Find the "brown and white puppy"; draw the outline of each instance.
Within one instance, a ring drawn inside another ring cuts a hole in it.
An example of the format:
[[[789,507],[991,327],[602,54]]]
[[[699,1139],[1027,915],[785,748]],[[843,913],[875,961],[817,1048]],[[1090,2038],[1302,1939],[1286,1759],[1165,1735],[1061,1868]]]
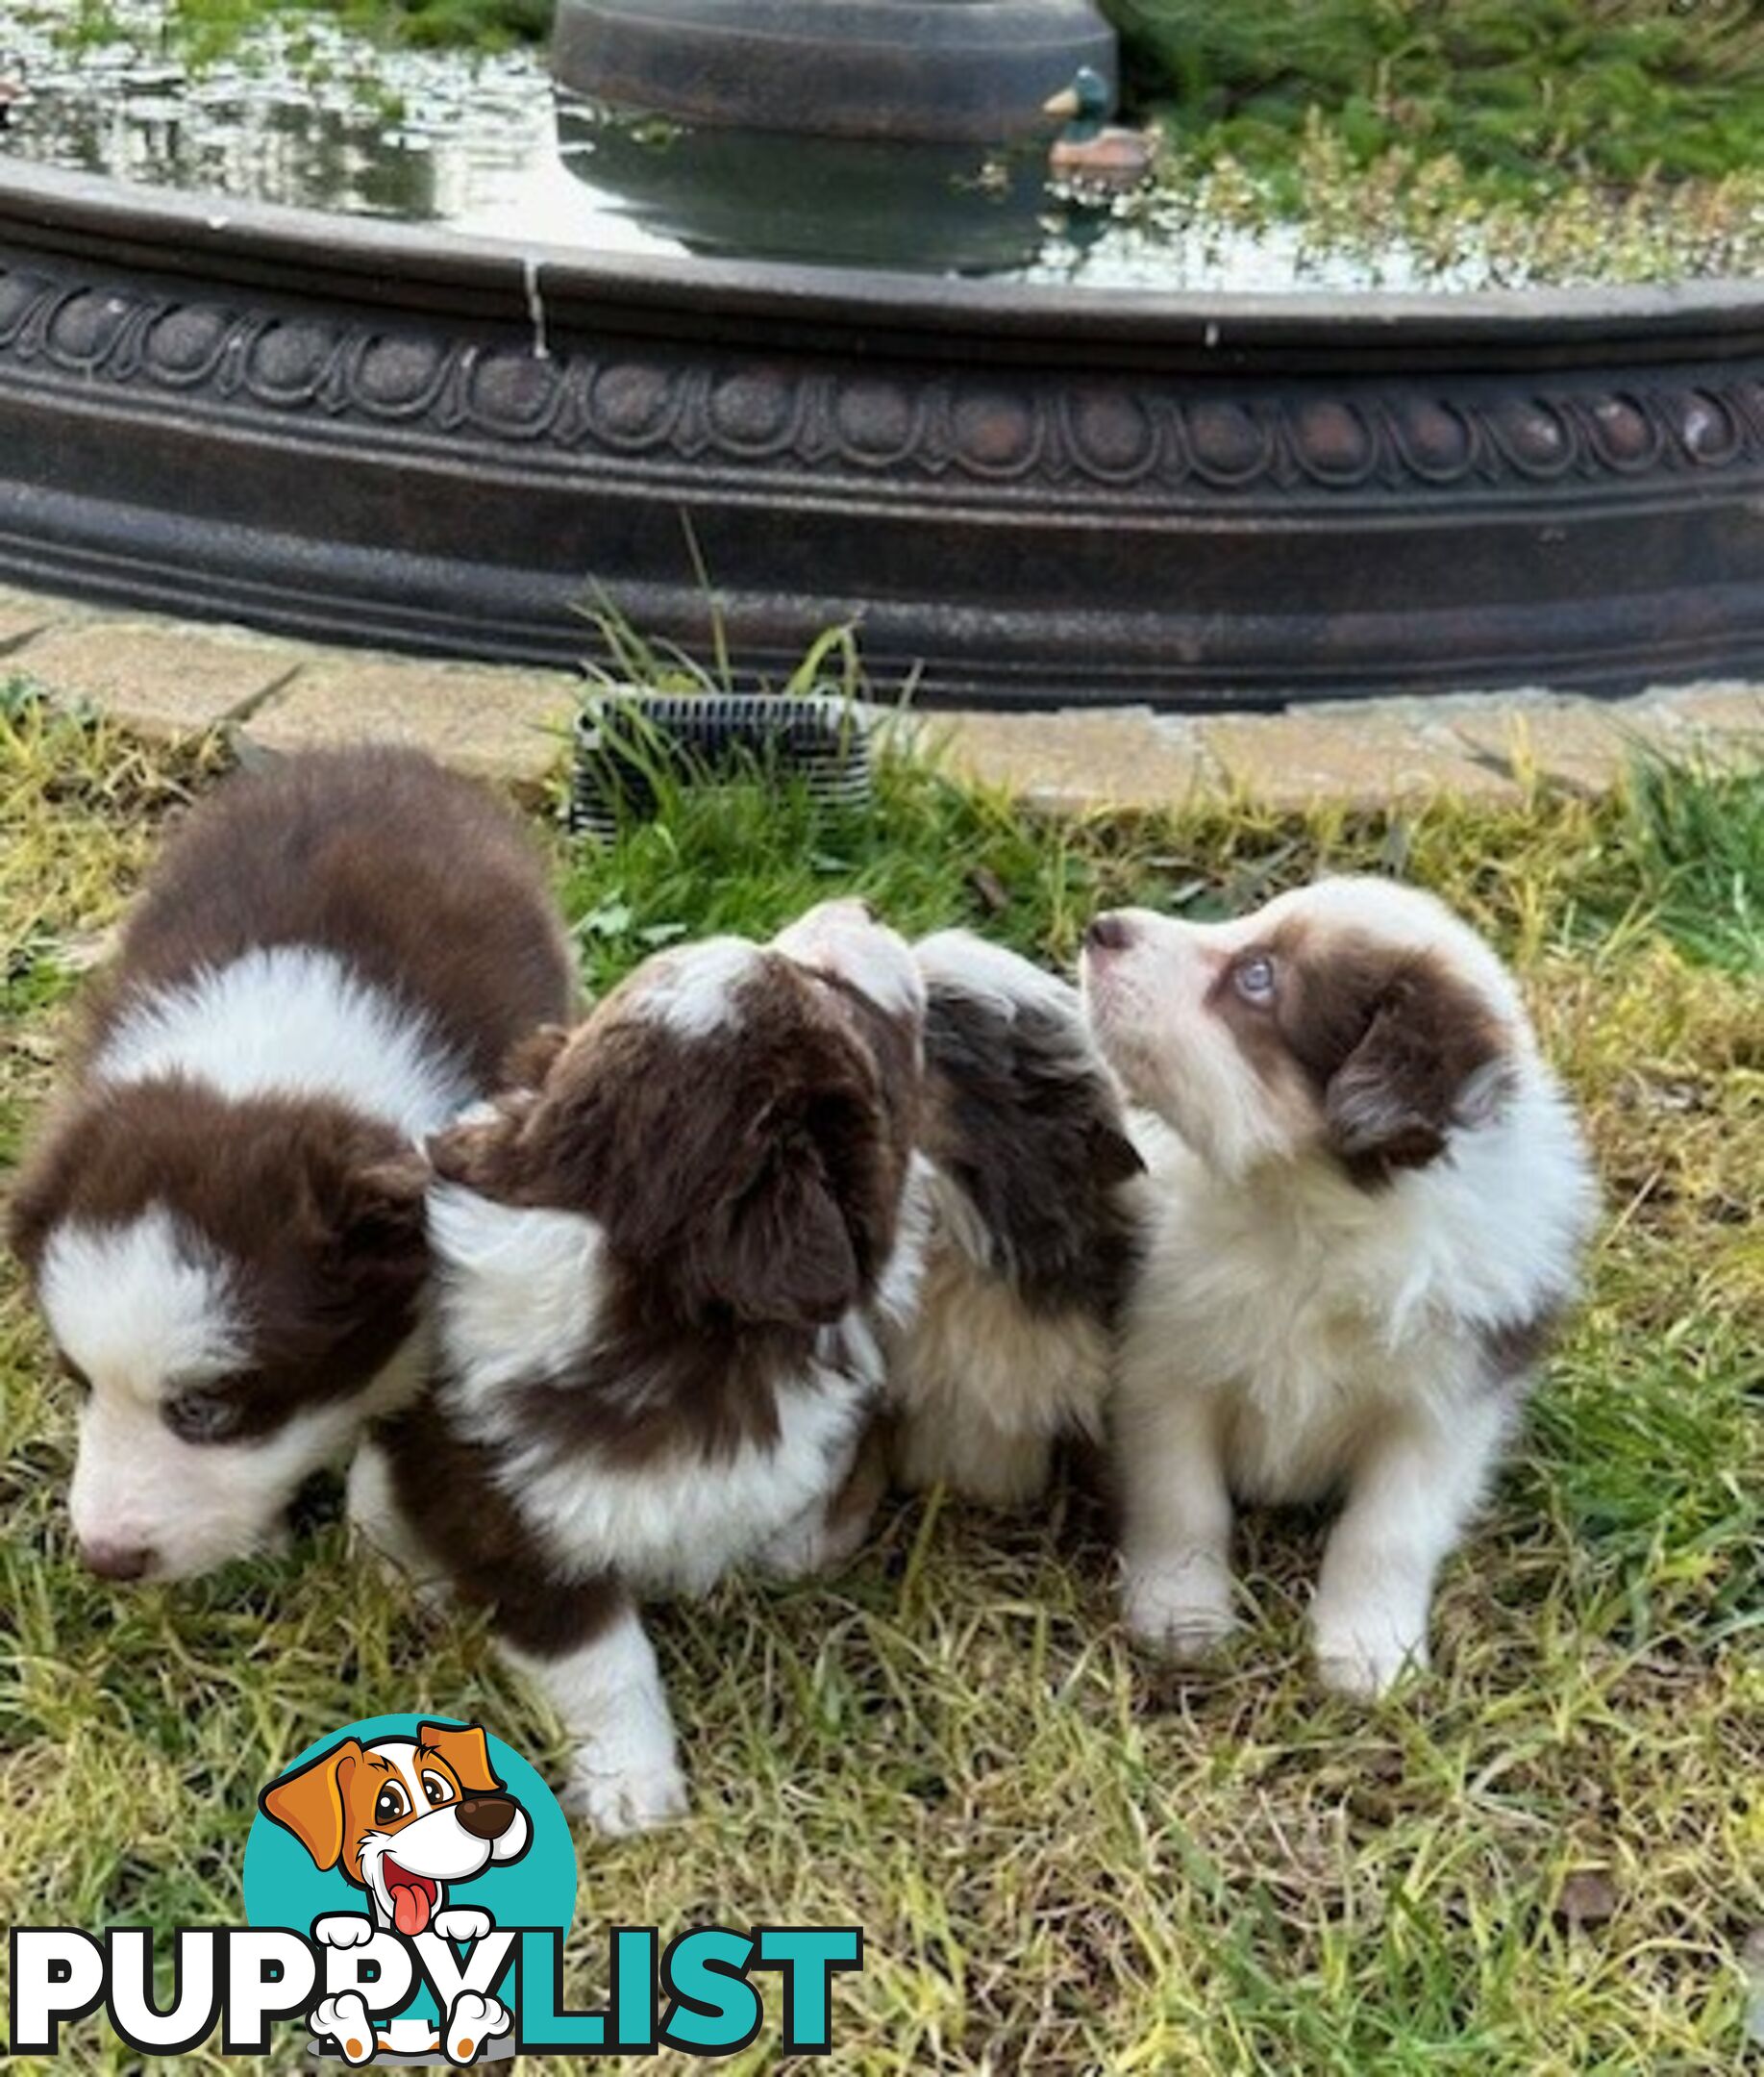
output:
[[[519,827],[484,791],[416,753],[382,748],[308,754],[223,783],[165,848],[89,1001],[52,1113],[12,1201],[11,1231],[66,1369],[86,1388],[70,1504],[81,1553],[91,1569],[114,1578],[187,1576],[271,1542],[302,1479],[347,1448],[366,1417],[410,1398],[424,1375],[417,1331],[426,1277],[423,1140],[483,1093],[514,1038],[573,1010],[570,952],[535,858]]]
[[[1131,1093],[1175,1131],[1150,1153],[1158,1212],[1126,1320],[1114,1440],[1123,1495],[1126,1617],[1135,1633],[1183,1658],[1207,1650],[1236,1626],[1230,1558],[1233,1500],[1302,1502],[1341,1494],[1310,1615],[1315,1649],[1327,1684],[1356,1696],[1380,1694],[1407,1665],[1425,1664],[1432,1579],[1481,1495],[1553,1318],[1570,1300],[1597,1200],[1576,1116],[1537,1047],[1513,980],[1482,939],[1428,894],[1379,880],[1342,878],[1288,893],[1242,921],[1200,927],[1139,910],[1100,915],[1087,936],[1082,980],[1092,1021]]]
[[[914,953],[927,986],[925,1114],[920,1144],[928,1159],[932,1225],[919,1308],[891,1366],[896,1474],[910,1487],[945,1481],[961,1493],[996,1505],[1024,1505],[1045,1489],[1054,1442],[1067,1433],[1100,1440],[1119,1307],[1134,1249],[1142,1161],[1127,1135],[1121,1090],[1088,1027],[1077,990],[1026,959],[960,930],[922,939]]]
[[[685,1798],[667,1703],[635,1603],[646,1594],[701,1591],[747,1558],[795,1569],[834,1554],[829,1519],[884,1383],[881,1338],[911,1311],[920,1252],[907,1207],[921,1072],[923,988],[907,945],[854,902],[815,910],[766,947],[726,938],[657,955],[602,1002],[583,1026],[525,1064],[534,1087],[436,1139],[429,1221],[436,1258],[440,1365],[434,1394],[378,1430],[352,1480],[352,1509],[367,1536],[419,1577],[438,1575],[491,1611],[504,1654],[537,1679],[576,1741],[566,1798],[609,1832],[638,1829],[682,1810]]]

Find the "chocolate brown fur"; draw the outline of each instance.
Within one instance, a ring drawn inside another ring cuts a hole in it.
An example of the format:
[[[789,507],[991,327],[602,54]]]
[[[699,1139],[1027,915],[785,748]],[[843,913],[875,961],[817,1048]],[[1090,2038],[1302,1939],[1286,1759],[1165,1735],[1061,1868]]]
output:
[[[74,1065],[89,1055],[138,995],[263,948],[303,943],[332,950],[358,975],[427,1017],[482,1087],[490,1087],[509,1047],[543,1022],[567,1020],[577,1003],[572,963],[536,854],[526,834],[485,788],[413,750],[376,745],[300,753],[259,771],[233,775],[192,812],[163,852],[123,931],[118,952],[92,990]]]
[[[162,854],[86,1006],[70,1054],[70,1081],[13,1192],[9,1218],[12,1245],[34,1275],[53,1228],[119,1226],[161,1204],[236,1266],[251,1351],[226,1391],[241,1401],[240,1437],[264,1434],[300,1408],[345,1397],[368,1383],[411,1329],[427,1267],[422,1210],[426,1166],[395,1126],[324,1093],[231,1096],[175,1073],[112,1083],[87,1076],[95,1055],[131,1009],[251,953],[295,945],[328,951],[418,1019],[482,1087],[509,1047],[542,1022],[569,1015],[577,998],[570,959],[537,859],[519,827],[483,789],[412,752],[380,748],[307,754],[226,782],[192,813]]]
[[[1443,1152],[1471,1083],[1501,1062],[1507,1042],[1496,1019],[1473,988],[1433,954],[1332,933],[1320,944],[1302,923],[1288,922],[1271,933],[1265,945],[1245,947],[1232,966],[1264,953],[1277,962],[1281,981],[1271,1005],[1247,1003],[1231,985],[1231,967],[1222,971],[1209,999],[1258,1073],[1270,1081],[1290,1063],[1323,1105],[1329,1141],[1355,1180],[1376,1187],[1398,1169],[1426,1166]]]
[[[1073,1046],[1079,1023],[1026,1001],[1006,1010],[986,996],[934,978],[930,981],[926,1031],[927,1096],[923,1149],[963,1190],[995,1243],[993,1266],[1031,1310],[1053,1314],[1075,1306],[1111,1318],[1132,1258],[1133,1228],[1119,1189],[1144,1166],[1124,1130],[1120,1096],[1099,1060]]]
[[[557,1049],[535,1103],[492,1124],[460,1126],[433,1146],[436,1173],[506,1203],[585,1213],[602,1223],[614,1257],[642,1267],[645,1295],[631,1306],[633,1328],[651,1317],[661,1331],[775,1326],[799,1331],[833,1321],[859,1298],[892,1245],[908,1146],[906,1118],[888,1131],[878,1054],[885,1027],[773,955],[764,982],[742,992],[739,1040],[717,1050],[681,1038],[662,1023],[625,1012],[615,997],[568,1047]]]

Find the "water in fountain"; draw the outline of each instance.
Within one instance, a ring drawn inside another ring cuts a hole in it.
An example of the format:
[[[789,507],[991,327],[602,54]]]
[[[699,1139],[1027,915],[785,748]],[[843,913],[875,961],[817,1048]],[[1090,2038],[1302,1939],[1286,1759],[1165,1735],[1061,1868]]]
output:
[[[1227,172],[1127,196],[1085,196],[1048,186],[1039,148],[906,147],[703,130],[600,110],[558,92],[538,52],[484,56],[385,48],[324,15],[279,11],[232,56],[197,66],[176,32],[174,0],[108,0],[101,35],[74,37],[60,0],[0,0],[0,71],[25,88],[0,136],[0,154],[232,197],[437,222],[467,232],[631,254],[700,253],[977,274],[1114,288],[1267,290],[1453,289],[1595,275],[1739,271],[1749,256],[1725,231],[1702,248],[1666,238],[1637,253],[1602,233],[1548,247],[1470,224],[1433,225],[1424,238],[1364,207],[1295,219],[1269,213]]]

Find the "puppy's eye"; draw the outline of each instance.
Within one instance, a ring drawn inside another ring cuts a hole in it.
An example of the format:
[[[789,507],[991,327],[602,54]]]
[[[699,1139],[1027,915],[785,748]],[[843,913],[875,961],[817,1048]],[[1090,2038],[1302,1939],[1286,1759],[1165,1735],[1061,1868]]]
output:
[[[1274,961],[1266,954],[1255,954],[1239,962],[1232,970],[1232,981],[1238,994],[1246,1001],[1257,1005],[1265,1005],[1274,997],[1276,978]]]
[[[388,1781],[380,1790],[374,1806],[374,1817],[377,1824],[384,1825],[394,1822],[408,1814],[410,1808],[410,1800],[402,1785]]]
[[[180,1439],[195,1444],[224,1441],[236,1433],[244,1418],[241,1402],[225,1392],[193,1387],[179,1393],[165,1402],[161,1412],[166,1424]]]
[[[450,1783],[434,1771],[426,1771],[421,1778],[421,1784],[430,1806],[440,1806],[453,1800],[454,1792]]]

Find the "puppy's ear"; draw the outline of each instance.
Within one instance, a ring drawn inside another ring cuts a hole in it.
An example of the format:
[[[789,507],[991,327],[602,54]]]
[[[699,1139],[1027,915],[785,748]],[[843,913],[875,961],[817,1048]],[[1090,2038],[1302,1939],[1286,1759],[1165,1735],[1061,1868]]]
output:
[[[542,1089],[557,1061],[569,1042],[571,1035],[567,1026],[545,1023],[515,1043],[505,1057],[499,1075],[499,1085],[509,1091],[536,1091]]]
[[[419,1746],[434,1750],[449,1766],[467,1794],[495,1792],[503,1788],[491,1765],[485,1733],[477,1725],[459,1726],[424,1722],[416,1733]]]
[[[854,1239],[817,1149],[804,1141],[771,1151],[760,1172],[738,1196],[719,1209],[694,1251],[698,1276],[708,1292],[744,1320],[800,1326],[832,1323],[862,1295],[862,1275]]]
[[[359,1288],[365,1283],[393,1289],[412,1288],[427,1271],[425,1197],[432,1174],[423,1154],[412,1150],[351,1159],[346,1152],[335,1168],[326,1162],[311,1181],[314,1214],[322,1228],[326,1249],[339,1278]]]
[[[1500,1069],[1504,1050],[1500,1030],[1480,1000],[1467,988],[1429,967],[1417,966],[1395,977],[1383,992],[1362,1038],[1326,1086],[1325,1114],[1329,1142],[1352,1170],[1375,1181],[1396,1168],[1426,1166],[1444,1152],[1451,1130],[1493,1114],[1505,1083]]]
[[[351,1738],[292,1773],[284,1776],[263,1790],[259,1800],[261,1812],[299,1839],[320,1870],[335,1868],[341,1857],[346,1838],[345,1799],[355,1771],[365,1756],[360,1741]]]
[[[1146,1164],[1130,1138],[1116,1126],[1099,1121],[1090,1131],[1090,1152],[1095,1173],[1104,1187],[1115,1187],[1146,1172]]]
[[[425,1148],[435,1178],[460,1185],[485,1195],[498,1195],[507,1179],[511,1152],[521,1119],[531,1105],[531,1099],[497,1104],[489,1116],[476,1115],[429,1138]]]
[[[380,1244],[395,1248],[421,1239],[424,1198],[433,1174],[425,1155],[413,1148],[407,1153],[385,1157],[356,1167],[344,1178],[341,1230],[347,1242],[360,1246]]]

